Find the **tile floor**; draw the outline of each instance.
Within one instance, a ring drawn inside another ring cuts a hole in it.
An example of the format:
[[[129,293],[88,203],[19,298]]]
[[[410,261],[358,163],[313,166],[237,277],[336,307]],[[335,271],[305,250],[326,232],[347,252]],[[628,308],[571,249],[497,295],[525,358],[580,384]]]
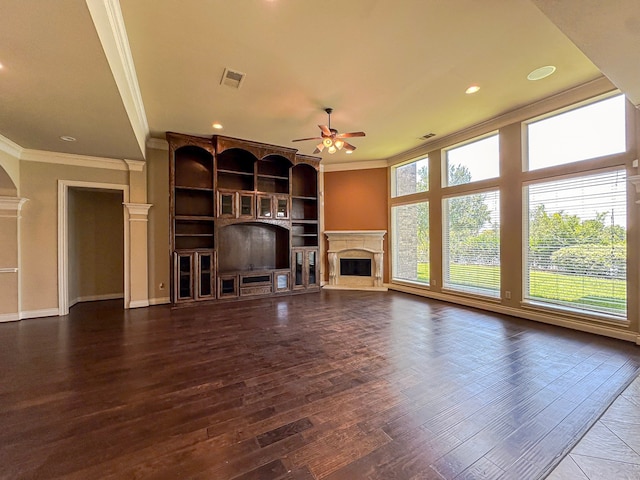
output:
[[[618,480],[629,479],[636,480],[640,479],[640,377],[638,377],[614,402],[605,413],[547,478],[549,480]]]

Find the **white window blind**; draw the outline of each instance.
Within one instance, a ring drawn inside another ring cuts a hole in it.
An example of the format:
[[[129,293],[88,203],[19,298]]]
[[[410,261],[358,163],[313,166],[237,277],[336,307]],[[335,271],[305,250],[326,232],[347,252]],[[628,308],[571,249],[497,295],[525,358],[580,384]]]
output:
[[[443,285],[446,289],[492,297],[500,297],[500,223],[499,212],[500,198],[498,190],[448,198],[443,200]]]
[[[622,317],[626,316],[626,177],[624,169],[533,184],[525,187],[524,199],[528,199],[528,243],[525,256],[525,300],[544,304],[561,306],[589,313],[612,315]]]
[[[427,201],[417,203],[392,207],[392,216],[393,248],[392,275],[393,279],[424,283],[429,285],[430,277],[429,250],[429,205]]]

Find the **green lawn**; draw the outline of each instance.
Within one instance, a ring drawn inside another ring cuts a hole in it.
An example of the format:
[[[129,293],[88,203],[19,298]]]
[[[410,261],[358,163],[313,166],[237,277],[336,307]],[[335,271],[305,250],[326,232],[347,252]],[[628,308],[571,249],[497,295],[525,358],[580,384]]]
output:
[[[543,271],[534,271],[531,276],[530,283],[530,296],[535,299],[546,300],[562,303],[602,307],[611,313],[626,314],[626,282],[622,280],[616,280],[575,276]],[[450,283],[461,285],[470,285],[469,278],[482,278],[484,282],[480,285],[472,284],[490,290],[500,290],[499,266],[465,265],[451,265]],[[420,263],[417,270],[418,280],[424,282],[428,282],[430,275],[430,265],[426,263]]]

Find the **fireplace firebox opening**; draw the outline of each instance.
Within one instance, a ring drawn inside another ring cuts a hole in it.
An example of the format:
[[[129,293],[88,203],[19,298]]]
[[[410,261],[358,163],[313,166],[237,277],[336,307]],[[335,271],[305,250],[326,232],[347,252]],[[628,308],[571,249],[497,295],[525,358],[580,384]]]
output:
[[[371,277],[371,266],[372,264],[371,259],[364,259],[344,258],[340,258],[340,275],[358,276]]]

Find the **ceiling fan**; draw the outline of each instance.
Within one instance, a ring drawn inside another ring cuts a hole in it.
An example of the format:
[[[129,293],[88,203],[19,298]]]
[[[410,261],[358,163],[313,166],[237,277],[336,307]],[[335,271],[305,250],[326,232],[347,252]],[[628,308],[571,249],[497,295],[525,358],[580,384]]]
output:
[[[332,154],[344,148],[347,153],[351,153],[357,148],[343,140],[344,138],[357,137],[361,137],[365,136],[365,132],[352,132],[339,134],[336,129],[331,128],[331,114],[333,110],[332,108],[325,108],[325,111],[328,115],[328,125],[317,125],[321,130],[321,137],[314,137],[291,140],[294,142],[312,140],[322,140],[316,147],[313,153],[316,154],[322,152],[326,147],[329,154]]]

